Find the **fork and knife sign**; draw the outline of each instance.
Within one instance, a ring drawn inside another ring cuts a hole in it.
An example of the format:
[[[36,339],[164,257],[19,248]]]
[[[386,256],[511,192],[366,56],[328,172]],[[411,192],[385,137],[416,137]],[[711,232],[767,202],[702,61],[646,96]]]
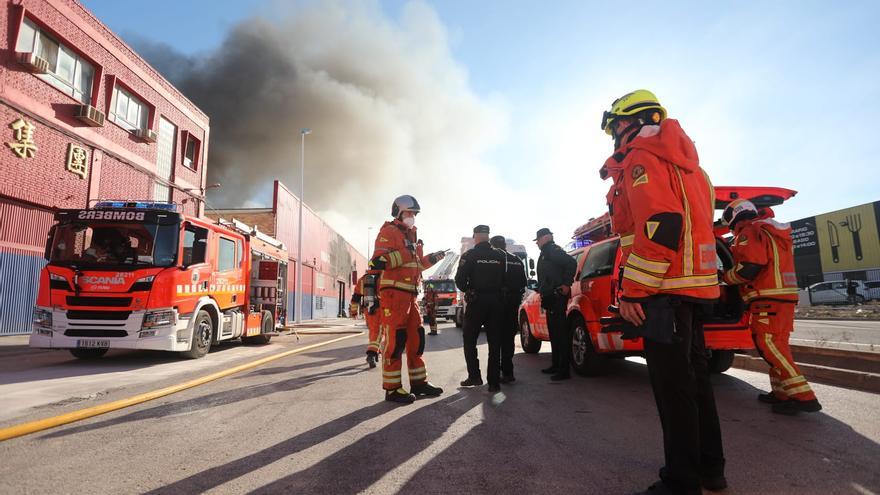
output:
[[[852,236],[856,260],[863,260],[863,255],[860,234],[862,223],[860,214],[847,215],[845,220],[839,223],[841,227],[846,227]],[[829,220],[827,222],[831,247],[832,258],[834,263],[839,263],[839,249],[840,243],[838,227],[833,221]]]

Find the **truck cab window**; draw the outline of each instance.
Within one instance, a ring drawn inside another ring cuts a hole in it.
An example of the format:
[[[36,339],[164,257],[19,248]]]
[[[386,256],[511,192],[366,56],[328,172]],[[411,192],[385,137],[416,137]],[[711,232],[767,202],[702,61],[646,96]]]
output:
[[[206,258],[206,251],[208,234],[208,230],[203,228],[197,227],[193,225],[188,225],[185,230],[184,234],[183,253],[183,265],[188,266],[205,262]]]
[[[217,270],[221,272],[233,270],[235,267],[235,241],[220,236],[218,247],[218,263]]]

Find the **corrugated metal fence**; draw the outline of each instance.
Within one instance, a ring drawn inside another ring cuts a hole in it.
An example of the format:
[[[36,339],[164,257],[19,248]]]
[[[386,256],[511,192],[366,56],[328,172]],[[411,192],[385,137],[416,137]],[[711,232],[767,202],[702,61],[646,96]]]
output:
[[[19,334],[30,333],[32,308],[37,294],[39,273],[45,263],[43,252],[47,233],[53,222],[52,212],[23,204],[0,199],[0,335]]]

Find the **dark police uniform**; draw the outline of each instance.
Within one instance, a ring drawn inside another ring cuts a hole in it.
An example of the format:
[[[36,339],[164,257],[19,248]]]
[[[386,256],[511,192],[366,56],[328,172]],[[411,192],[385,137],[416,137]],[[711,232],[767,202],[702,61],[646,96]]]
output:
[[[506,269],[502,294],[503,314],[500,330],[501,348],[501,364],[502,382],[509,382],[514,381],[514,369],[512,359],[515,347],[514,343],[518,330],[517,318],[527,281],[524,264],[520,258],[500,247],[505,242],[503,237],[497,236],[492,239],[491,244],[506,256]]]
[[[552,366],[544,371],[554,373],[559,377],[566,377],[570,375],[570,366],[571,344],[566,316],[568,296],[558,293],[557,289],[561,286],[571,286],[573,282],[577,264],[575,260],[551,240],[541,248],[541,252],[537,265],[538,290],[541,296],[541,306],[546,312],[546,318],[551,341],[552,357]],[[547,229],[541,229],[538,233],[538,237],[552,233]]]
[[[503,252],[495,249],[487,242],[482,242],[462,255],[455,277],[456,286],[465,294],[467,303],[464,319],[463,334],[465,359],[467,364],[469,384],[476,385],[482,383],[476,345],[481,327],[485,327],[489,349],[489,363],[487,369],[487,381],[490,387],[498,388],[500,376],[500,337],[499,332],[502,314],[502,291],[506,262]],[[489,233],[489,227],[481,225],[474,229],[474,233]]]

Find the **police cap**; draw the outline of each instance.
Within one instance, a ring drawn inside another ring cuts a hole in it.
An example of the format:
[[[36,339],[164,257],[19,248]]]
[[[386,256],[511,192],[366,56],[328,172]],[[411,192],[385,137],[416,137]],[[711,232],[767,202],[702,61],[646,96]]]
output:
[[[479,225],[475,227],[474,226],[473,233],[476,234],[489,234],[490,230],[489,226],[485,225]]]
[[[547,235],[551,235],[553,234],[550,230],[549,228],[542,228],[537,231],[535,241],[542,237],[543,236]]]
[[[500,235],[495,235],[490,240],[490,245],[496,248],[501,249],[506,249],[506,242],[505,237]]]

